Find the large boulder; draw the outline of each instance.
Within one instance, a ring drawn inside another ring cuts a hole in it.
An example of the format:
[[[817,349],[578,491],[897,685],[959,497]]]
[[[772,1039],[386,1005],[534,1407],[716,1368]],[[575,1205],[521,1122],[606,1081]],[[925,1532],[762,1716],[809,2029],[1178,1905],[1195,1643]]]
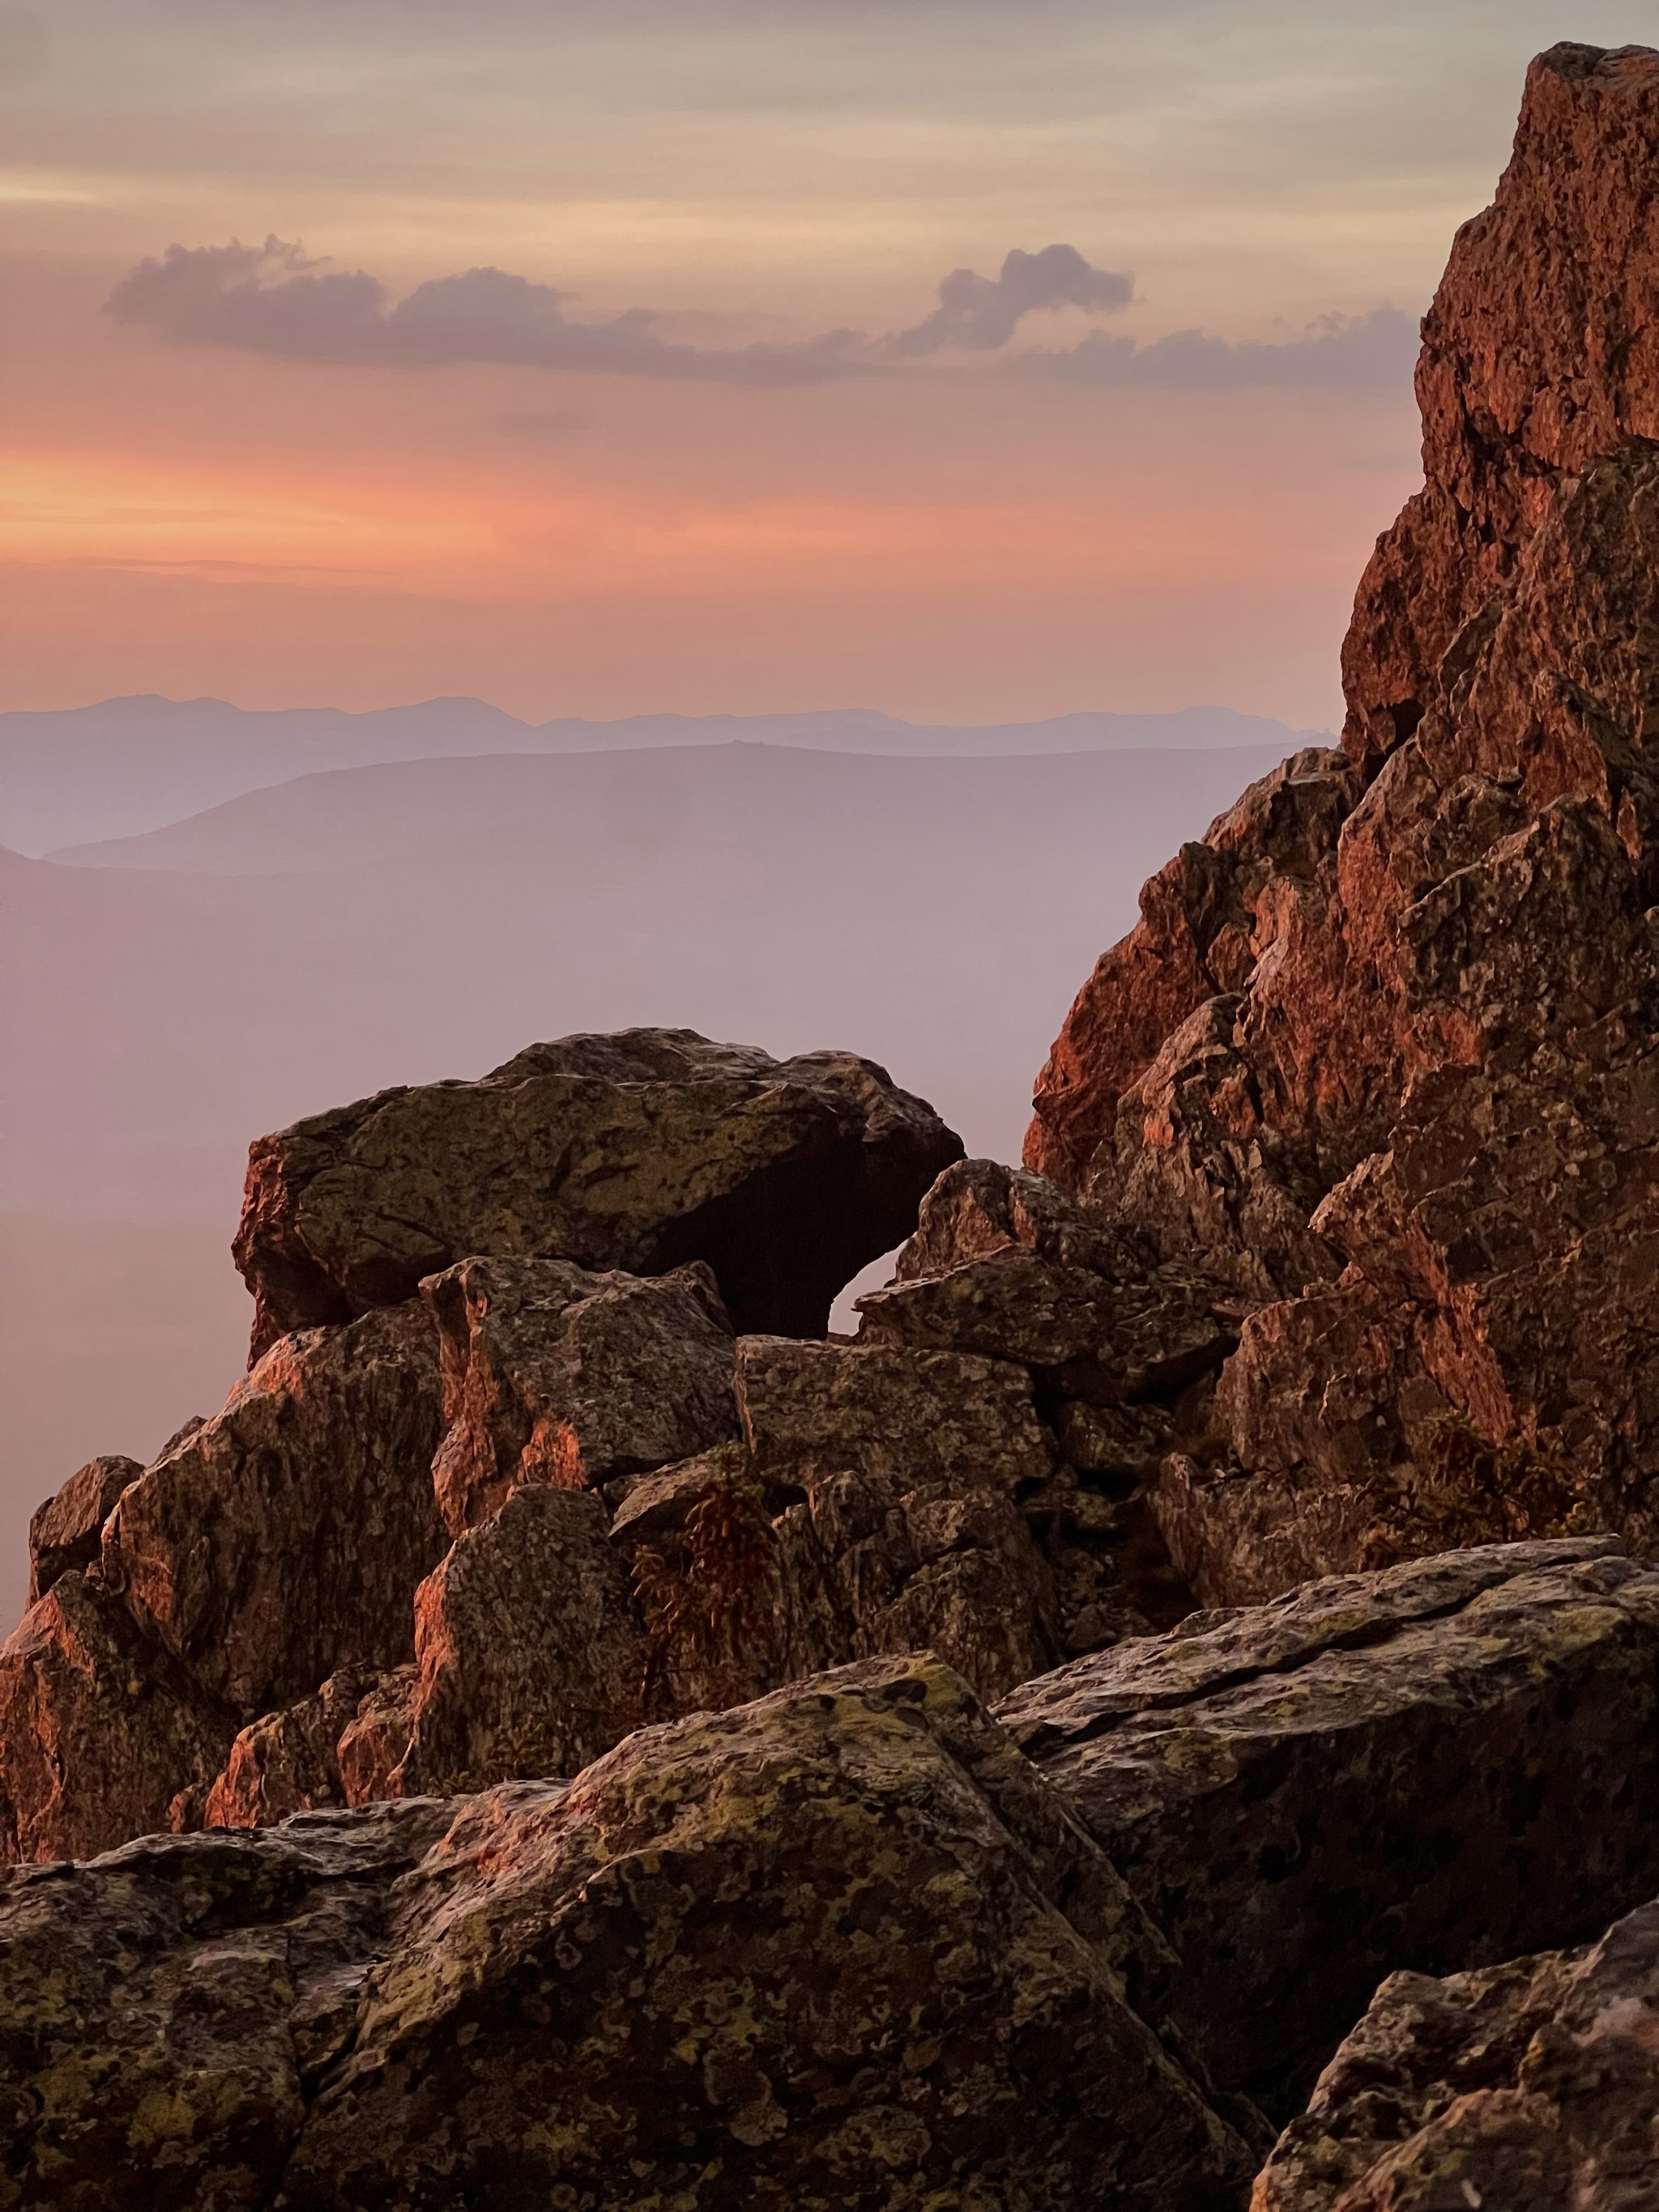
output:
[[[253,1145],[234,1257],[255,1296],[254,1358],[286,1329],[343,1320],[412,1297],[421,1279],[471,1255],[563,1258],[591,1269],[656,1274],[696,1259],[710,1264],[738,1329],[821,1334],[835,1295],[858,1271],[909,1233],[922,1193],[963,1147],[927,1105],[896,1088],[883,1069],[848,1054],[822,1052],[777,1061],[757,1048],[712,1043],[688,1030],[636,1030],[533,1045],[480,1080],[395,1089],[299,1123]]]
[[[1307,2112],[1291,2122],[1255,2183],[1252,2212],[1452,2212],[1463,2206],[1546,2212],[1649,2212],[1659,2187],[1659,1905],[1649,1904],[1615,1923],[1597,1943],[1436,1980],[1410,1972],[1390,1976],[1321,2078]]]
[[[1101,1842],[1183,1960],[1170,2002],[1218,2081],[1287,2118],[1384,1975],[1400,1968],[1440,1974],[1590,1936],[1617,1911],[1659,1893],[1659,1571],[1640,1567],[1603,1539],[1485,1547],[1311,1585],[1261,1607],[1197,1615],[1164,1638],[1123,1644],[1022,1686],[996,1708],[998,1717]]]
[[[281,1339],[232,1392],[224,1407],[125,1488],[102,1535],[101,1574],[142,1628],[184,1662],[204,1688],[248,1718],[303,1696],[348,1663],[391,1666],[412,1656],[414,1589],[443,1555],[447,1538],[434,1498],[431,1464],[443,1430],[436,1328],[428,1311],[418,1302]]]
[[[928,1662],[854,1667],[721,1717],[702,1716],[636,1735],[567,1789],[522,1784],[478,1800],[419,1871],[351,2050],[309,2114],[283,2179],[292,2212],[390,2201],[432,2211],[483,2196],[501,2212],[544,2205],[843,2207],[1017,2203],[1041,2212],[1240,2203],[1253,2158],[1150,2024],[1166,1958],[1111,1868],[950,1674]]]
[[[735,2204],[814,2210],[1018,2205],[1032,2212],[1217,2212],[1242,2206],[1265,2137],[1243,2106],[1224,2117],[1159,2018],[1171,1959],[1107,1858],[956,1678],[931,1661],[865,1662],[734,1711],[642,1731],[572,1783],[516,1783],[458,1806],[429,1800],[295,1819],[273,1830],[145,1840],[88,1864],[22,1870],[0,1893],[0,2170],[19,2212],[360,2212],[369,2204],[434,2212],[476,2203],[513,2212],[556,2203],[623,2212],[720,2212]]]
[[[433,1467],[437,1499],[453,1536],[493,1513],[512,1489],[525,1482],[593,1488],[698,1454],[737,1436],[732,1334],[711,1270],[696,1261],[653,1279],[614,1271],[597,1275],[565,1261],[469,1259],[421,1285],[440,1326],[447,1431]]]
[[[1253,1306],[1213,1395],[1155,1504],[1175,1559],[1208,1603],[1255,1601],[1303,1578],[1479,1541],[1610,1529],[1640,1552],[1659,1551],[1659,972],[1650,915],[1659,898],[1659,774],[1653,767],[1651,703],[1659,689],[1659,349],[1650,328],[1659,288],[1659,55],[1562,45],[1531,67],[1512,158],[1492,208],[1462,228],[1425,330],[1418,376],[1426,483],[1380,543],[1360,586],[1343,661],[1349,709],[1341,751],[1300,753],[1261,782],[1146,887],[1140,923],[1085,983],[1038,1083],[1026,1162],[1173,1261],[1230,1284]]]

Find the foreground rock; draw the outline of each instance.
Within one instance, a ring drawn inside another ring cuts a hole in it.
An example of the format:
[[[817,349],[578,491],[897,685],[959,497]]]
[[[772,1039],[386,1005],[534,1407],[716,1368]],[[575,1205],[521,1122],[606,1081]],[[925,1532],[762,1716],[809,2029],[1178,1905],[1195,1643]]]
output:
[[[87,1866],[21,1870],[0,1895],[0,2125],[13,2203],[65,2212],[234,2212],[279,2202],[291,2212],[360,2212],[364,2206],[662,2208],[1016,2205],[1040,2212],[1207,2212],[1242,2203],[1256,2160],[1153,2027],[1170,1960],[1109,1863],[954,1677],[927,1661],[850,1668],[737,1711],[642,1732],[571,1784],[520,1783],[454,1808],[419,1801],[351,1815],[304,1815],[275,1832],[147,1841]]]
[[[413,1297],[421,1279],[470,1255],[562,1258],[587,1268],[653,1275],[696,1259],[710,1265],[738,1329],[821,1334],[835,1294],[861,1268],[909,1233],[922,1193],[963,1148],[936,1115],[870,1062],[830,1051],[778,1061],[753,1048],[714,1044],[688,1030],[638,1030],[533,1045],[480,1081],[392,1090],[295,1125],[253,1146],[235,1258],[256,1298],[253,1357],[288,1329],[337,1321]]]
[[[1659,690],[1659,564],[1650,519],[1659,490],[1659,240],[1650,219],[1659,174],[1659,56],[1562,45],[1530,70],[1513,157],[1492,208],[1462,228],[1425,330],[1419,373],[1426,484],[1380,543],[1360,586],[1343,661],[1349,710],[1340,752],[1301,753],[1253,790],[1145,888],[1140,924],[1085,984],[1038,1083],[1027,1164],[1259,1304],[1157,1504],[1176,1564],[1207,1604],[1257,1601],[1304,1578],[1468,1543],[1605,1528],[1659,1552],[1659,982],[1650,916],[1659,896],[1659,778],[1652,757],[1652,702]]]
[[[1308,2112],[1291,2124],[1256,2182],[1252,2212],[1438,2212],[1440,2206],[1526,2207],[1526,2212],[1649,2212],[1659,2191],[1659,1907],[1652,1903],[1619,1922],[1595,1945],[1437,1980],[1404,1972],[1389,1978],[1321,2079]]]
[[[1312,1585],[1260,1609],[1196,1616],[1164,1638],[1121,1645],[1022,1686],[996,1709],[1000,1719],[1097,1836],[1183,1960],[1170,2003],[1218,2081],[1287,2118],[1383,1976],[1399,1967],[1439,1973],[1590,1936],[1613,1913],[1659,1893],[1659,1574],[1589,1540],[1489,1547]]]
[[[144,1473],[141,1464],[122,1455],[104,1455],[80,1468],[32,1516],[29,1529],[30,1572],[28,1602],[32,1607],[64,1572],[88,1568],[100,1555],[102,1527],[125,1489]]]

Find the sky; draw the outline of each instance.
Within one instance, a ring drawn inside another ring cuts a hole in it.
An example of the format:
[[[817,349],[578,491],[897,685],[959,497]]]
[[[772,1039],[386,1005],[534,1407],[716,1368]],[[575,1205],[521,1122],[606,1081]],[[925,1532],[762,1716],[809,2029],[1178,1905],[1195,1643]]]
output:
[[[69,706],[123,691],[358,708],[467,692],[529,717],[870,707],[923,720],[985,721],[1221,703],[1313,727],[1340,718],[1336,649],[1368,548],[1419,477],[1409,374],[1415,332],[1458,222],[1486,204],[1505,156],[1527,59],[1553,40],[1659,41],[1659,2],[1302,0],[0,0],[0,708]]]

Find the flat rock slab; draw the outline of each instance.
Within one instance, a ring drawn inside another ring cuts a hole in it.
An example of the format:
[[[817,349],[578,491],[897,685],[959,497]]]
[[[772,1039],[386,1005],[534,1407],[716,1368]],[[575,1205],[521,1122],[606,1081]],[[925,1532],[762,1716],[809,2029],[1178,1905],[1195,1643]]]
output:
[[[572,1783],[517,1782],[459,1804],[415,1800],[243,1833],[152,1839],[85,1865],[21,1870],[0,1893],[0,2173],[17,2212],[442,2212],[486,2203],[493,2212],[710,2212],[1017,2206],[1031,2212],[1218,2212],[1242,2206],[1258,2160],[1153,2025],[1173,1960],[1108,1859],[957,1677],[930,1660],[857,1664],[732,1711],[641,1731]]]
[[[1659,1904],[1648,1904],[1618,1923],[1595,1945],[1437,1980],[1408,1972],[1391,1976],[1321,2078],[1308,2112],[1290,2124],[1255,2185],[1253,2212],[1431,2212],[1466,2206],[1508,2212],[1650,2212],[1659,2201]]]
[[[1398,1968],[1444,1973],[1591,1936],[1608,1916],[1659,1891],[1659,1571],[1638,1565],[1602,1539],[1486,1547],[1309,1586],[1261,1607],[1196,1615],[1165,1637],[1121,1644],[1022,1686],[995,1708],[999,1717],[1097,1836],[1185,1962],[1171,2002],[1218,2081],[1287,2119],[1385,1974]]]
[[[255,1356],[283,1332],[411,1298],[421,1279],[471,1255],[563,1258],[588,1268],[653,1275],[696,1258],[712,1266],[738,1328],[819,1334],[842,1285],[913,1230],[921,1195],[963,1147],[927,1105],[896,1087],[882,1068],[848,1053],[822,1052],[778,1061],[755,1048],[715,1044],[688,1030],[636,1030],[534,1045],[480,1080],[394,1089],[298,1123],[253,1145],[235,1258],[256,1298]]]

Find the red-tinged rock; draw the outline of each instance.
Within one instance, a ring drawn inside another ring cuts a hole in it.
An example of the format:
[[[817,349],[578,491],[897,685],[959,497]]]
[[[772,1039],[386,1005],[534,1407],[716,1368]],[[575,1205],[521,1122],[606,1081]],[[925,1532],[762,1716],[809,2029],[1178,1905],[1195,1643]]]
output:
[[[99,1580],[72,1569],[58,1577],[0,1649],[0,1863],[87,1857],[137,1834],[168,1828],[175,1797],[205,1787],[223,1762],[237,1725],[234,1713],[202,1687],[170,1653],[141,1633],[127,1611]]]
[[[1380,546],[1361,588],[1344,661],[1350,709],[1342,762],[1292,763],[1253,792],[1175,872],[1206,898],[1150,897],[1139,930],[1099,964],[1041,1079],[1027,1156],[1106,1218],[1260,1302],[1215,1391],[1213,1427],[1158,1484],[1158,1514],[1178,1563],[1212,1602],[1258,1598],[1296,1578],[1464,1542],[1602,1527],[1643,1551],[1659,1547],[1659,987],[1652,915],[1659,902],[1659,773],[1650,757],[1659,678],[1659,349],[1643,333],[1659,288],[1659,56],[1563,46],[1533,65],[1512,159],[1492,209],[1462,228],[1428,320],[1419,378],[1427,485]]]
[[[347,1668],[324,1683],[315,1696],[252,1723],[236,1735],[224,1767],[207,1790],[199,1825],[205,1828],[247,1829],[275,1824],[299,1813],[348,1802],[336,1752],[339,1738],[356,1717],[361,1699],[378,1685],[374,1674],[362,1668]]]
[[[447,1432],[433,1467],[437,1500],[453,1536],[487,1517],[522,1482],[589,1488],[694,1455],[737,1435],[732,1334],[711,1270],[696,1261],[653,1279],[614,1272],[596,1275],[562,1261],[471,1259],[422,1285],[440,1328]]]
[[[30,1579],[27,1602],[32,1606],[64,1572],[88,1568],[100,1556],[101,1528],[124,1489],[144,1472],[141,1464],[122,1455],[97,1457],[70,1477],[57,1493],[37,1509],[29,1524]]]
[[[602,1500],[591,1493],[531,1485],[514,1491],[494,1516],[463,1534],[415,1596],[415,1672],[400,1678],[401,1705],[375,1702],[346,1732],[338,1757],[354,1796],[453,1794],[515,1776],[572,1774],[640,1725],[645,1654],[625,1562],[608,1541],[608,1516]],[[378,1761],[402,1739],[395,1765],[383,1771]]]
[[[963,1147],[939,1118],[871,1062],[831,1051],[778,1061],[754,1048],[714,1044],[688,1030],[637,1030],[533,1045],[480,1081],[389,1091],[283,1130],[252,1146],[235,1259],[255,1295],[254,1358],[285,1329],[336,1321],[412,1297],[421,1279],[470,1256],[562,1258],[588,1268],[653,1275],[699,1259],[711,1266],[738,1328],[821,1334],[835,1294],[863,1267],[909,1233],[922,1193]]]
[[[431,1460],[443,1431],[436,1328],[419,1302],[282,1340],[232,1393],[224,1409],[125,1490],[104,1533],[102,1573],[139,1624],[185,1662],[205,1689],[248,1718],[306,1696],[343,1665],[392,1666],[412,1653],[414,1589],[442,1556],[447,1536],[432,1493]]]

